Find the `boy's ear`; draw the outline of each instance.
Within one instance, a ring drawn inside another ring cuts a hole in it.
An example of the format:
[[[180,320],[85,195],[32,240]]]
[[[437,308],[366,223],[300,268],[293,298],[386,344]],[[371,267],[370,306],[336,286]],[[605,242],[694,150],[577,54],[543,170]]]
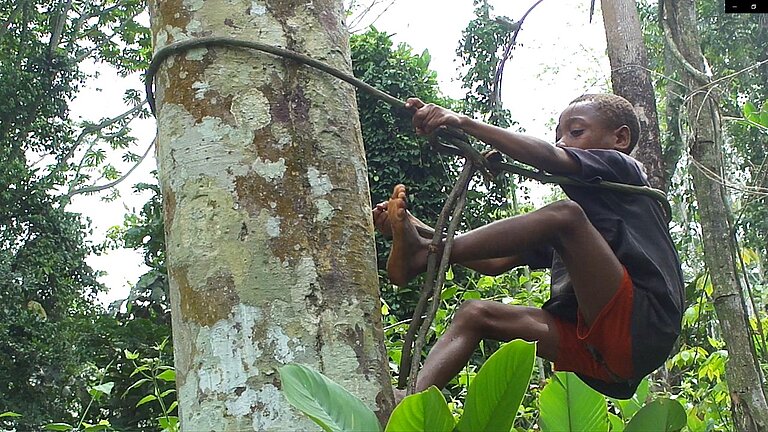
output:
[[[623,125],[614,131],[615,136],[615,140],[614,149],[622,152],[627,153],[631,146],[631,131],[627,125]]]

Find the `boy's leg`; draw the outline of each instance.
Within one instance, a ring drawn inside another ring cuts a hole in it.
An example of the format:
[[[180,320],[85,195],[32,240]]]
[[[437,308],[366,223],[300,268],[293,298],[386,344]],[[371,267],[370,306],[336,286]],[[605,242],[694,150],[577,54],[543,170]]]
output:
[[[491,259],[458,263],[461,265],[481,273],[482,274],[495,276],[503,273],[516,267],[525,264],[517,257],[505,257]],[[379,231],[385,238],[392,238],[392,232],[391,225],[388,218],[388,200],[376,205],[372,210],[372,216],[375,229]],[[434,229],[421,221],[412,214],[406,210],[406,216],[412,225],[414,225],[420,237],[431,240],[434,234]]]
[[[564,262],[570,276],[579,305],[579,309],[587,325],[591,325],[605,305],[612,299],[623,279],[624,269],[607,243],[589,221],[579,205],[571,201],[561,201],[527,214],[495,222],[456,237],[451,254],[451,262],[459,263],[498,258],[510,257],[544,244],[550,244],[557,250]],[[405,211],[405,186],[397,185],[388,204],[388,218],[392,226],[393,244],[387,266],[390,279],[397,284],[403,284],[425,270],[428,241],[418,236]]]
[[[559,338],[554,318],[547,312],[537,308],[507,305],[491,301],[474,300],[464,302],[457,312],[447,330],[430,351],[417,380],[416,391],[422,391],[433,385],[442,388],[465,366],[481,340],[486,338],[502,341],[521,339],[529,341],[537,341],[537,355],[551,361],[555,361],[558,352]]]

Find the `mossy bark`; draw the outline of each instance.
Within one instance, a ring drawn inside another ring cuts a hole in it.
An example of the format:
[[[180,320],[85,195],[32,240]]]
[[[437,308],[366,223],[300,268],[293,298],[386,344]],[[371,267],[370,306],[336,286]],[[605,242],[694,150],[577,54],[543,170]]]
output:
[[[188,430],[311,430],[315,426],[291,408],[280,392],[279,366],[293,362],[311,365],[347,388],[383,417],[391,410],[393,401],[382,329],[366,167],[353,88],[330,77],[281,58],[239,49],[209,48],[189,51],[170,58],[157,75],[159,173],[164,198],[168,263],[170,277],[179,410],[182,426]],[[155,50],[175,41],[204,36],[225,36],[274,44],[312,56],[348,72],[351,68],[342,1],[212,0],[149,1]]]

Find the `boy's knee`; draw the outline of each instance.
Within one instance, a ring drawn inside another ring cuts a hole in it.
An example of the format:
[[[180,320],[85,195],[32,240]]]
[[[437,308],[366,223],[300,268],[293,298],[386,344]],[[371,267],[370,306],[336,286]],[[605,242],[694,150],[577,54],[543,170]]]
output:
[[[544,209],[551,213],[556,222],[557,226],[563,229],[588,223],[589,221],[581,206],[573,200],[561,200],[548,205]]]
[[[458,325],[467,330],[475,330],[482,329],[484,321],[488,315],[486,311],[486,302],[481,300],[466,300],[461,304],[454,317],[453,322]]]

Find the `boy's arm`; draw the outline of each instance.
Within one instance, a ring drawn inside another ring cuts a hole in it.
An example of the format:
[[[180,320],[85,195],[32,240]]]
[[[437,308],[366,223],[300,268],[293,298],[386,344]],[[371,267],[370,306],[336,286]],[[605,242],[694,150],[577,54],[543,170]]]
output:
[[[564,150],[536,137],[510,131],[475,120],[466,116],[461,116],[459,127],[467,133],[488,144],[515,160],[553,174],[564,175],[578,174],[581,169],[579,162],[573,158]]]
[[[488,144],[516,160],[554,174],[566,175],[579,173],[581,168],[579,162],[574,159],[564,150],[538,138],[513,132],[484,123],[433,104],[424,104],[420,99],[412,98],[406,104],[406,108],[415,109],[413,120],[417,133],[427,136],[440,126],[449,126],[458,128]]]

